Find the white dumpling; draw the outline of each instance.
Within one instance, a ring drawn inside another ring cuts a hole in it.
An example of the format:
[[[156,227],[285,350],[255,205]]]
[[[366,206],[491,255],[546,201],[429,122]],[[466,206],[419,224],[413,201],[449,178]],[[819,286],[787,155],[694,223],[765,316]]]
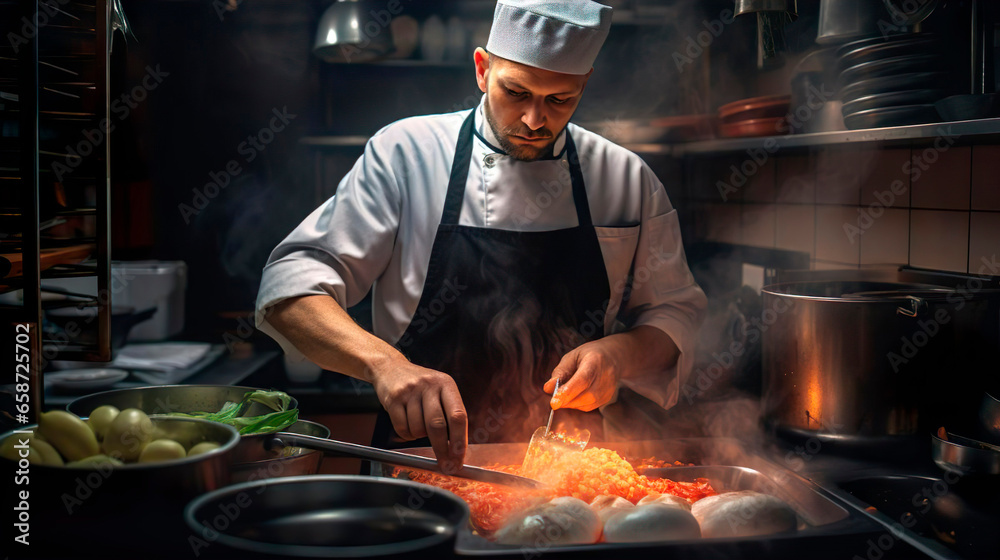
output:
[[[688,501],[680,497],[669,494],[652,493],[639,500],[636,505],[644,505],[650,503],[662,503],[668,505],[672,505],[690,511],[692,506]]]
[[[623,509],[630,509],[636,507],[633,503],[619,496],[607,495],[596,497],[590,504],[591,508],[597,513],[602,525],[612,515]]]
[[[702,535],[706,537],[740,537],[764,535],[795,530],[797,526],[797,517],[791,507],[777,497],[752,491],[738,491],[725,493],[703,498],[692,505],[692,513],[700,524]]]
[[[675,505],[654,502],[618,511],[608,518],[604,525],[604,537],[607,542],[643,542],[699,538],[701,534],[698,522],[690,512]]]
[[[501,544],[528,545],[543,543],[551,545],[580,544],[590,544],[598,541],[601,535],[602,526],[598,516],[586,502],[572,497],[559,497],[545,503],[529,508],[523,512],[510,518],[495,534],[496,541]]]

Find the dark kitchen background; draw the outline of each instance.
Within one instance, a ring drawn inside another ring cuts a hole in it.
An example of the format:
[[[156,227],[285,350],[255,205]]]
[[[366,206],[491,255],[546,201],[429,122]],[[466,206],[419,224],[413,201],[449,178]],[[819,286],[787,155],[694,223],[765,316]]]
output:
[[[601,0],[615,8],[613,23],[574,121],[639,154],[657,174],[678,212],[688,261],[709,301],[692,374],[670,411],[636,398],[632,440],[709,439],[710,451],[688,457],[672,446],[644,455],[711,466],[740,465],[777,473],[794,484],[826,480],[857,518],[912,515],[914,497],[964,457],[930,456],[954,444],[952,428],[1000,443],[996,397],[1000,391],[1000,110],[1000,3],[992,0]],[[34,412],[87,403],[87,395],[111,389],[139,394],[154,385],[199,385],[195,408],[210,391],[224,403],[242,396],[243,386],[285,390],[296,399],[300,417],[333,439],[368,444],[379,404],[370,385],[285,358],[275,342],[252,327],[255,300],[268,253],[304,218],[332,195],[374,132],[399,118],[474,108],[480,100],[471,53],[487,40],[495,0],[45,0],[46,23],[23,20],[35,2],[0,0],[0,328],[31,324],[32,414],[14,420],[15,383],[0,381],[0,432],[35,420]],[[950,501],[961,485],[947,488],[943,516],[921,525],[920,550],[945,559],[944,547],[973,559],[996,541],[996,477],[983,493],[976,486],[964,497],[988,503],[989,517]],[[363,7],[361,27],[373,44],[391,37],[395,50],[375,60],[330,61],[314,49],[326,11],[349,4]],[[813,515],[809,548],[774,555],[770,544],[739,550],[746,557],[845,557],[859,555],[890,524],[867,520],[859,541],[833,546],[848,530]],[[316,456],[310,472],[358,474],[360,460]],[[370,307],[364,302],[348,311],[363,326],[370,326]],[[39,61],[19,50],[38,34]],[[78,368],[95,368],[115,357],[99,375],[73,377]],[[732,557],[733,548],[709,549],[701,557]],[[780,290],[763,287],[808,280],[817,284]],[[105,113],[113,131],[101,133],[98,120]],[[911,557],[908,545],[885,557]],[[811,488],[796,496],[827,500]],[[770,467],[755,460],[774,450]]]
[[[318,18],[329,2],[250,0],[237,2],[123,1],[134,35],[116,45],[127,52],[112,69],[121,93],[140,83],[150,66],[169,74],[138,106],[112,139],[113,254],[116,259],[183,260],[189,265],[186,332],[193,337],[212,337],[252,309],[262,267],[271,249],[307,214],[335,191],[336,184],[361,152],[364,140],[383,125],[406,116],[471,108],[479,99],[470,52],[488,28],[493,3],[399,1],[400,13],[425,24],[433,17],[448,42],[449,20],[462,22],[461,48],[424,57],[419,43],[410,59],[371,64],[328,64],[311,54]],[[770,152],[742,185],[737,168],[752,157],[745,151],[706,144],[687,150],[645,142],[636,150],[653,166],[681,214],[687,245],[707,241],[800,252],[811,270],[905,266],[975,274],[1000,251],[1000,189],[997,185],[1000,149],[989,134],[956,138],[928,164],[919,159],[925,148],[879,142],[828,142]],[[672,2],[622,2],[612,30],[575,121],[590,124],[628,144],[645,130],[634,130],[658,118],[711,112],[727,102],[764,95],[790,93],[797,63],[816,48],[819,1],[799,0],[799,17],[784,28],[785,46],[773,68],[758,69],[754,15],[721,21],[732,12],[732,1]],[[969,42],[968,2],[949,1],[926,21],[958,45]],[[252,162],[239,146],[268,127],[275,109],[295,117],[256,153]],[[884,192],[893,198],[870,224],[862,217]],[[949,64],[958,70],[969,67],[968,53],[957,49]],[[212,186],[212,174],[231,177],[215,197]],[[233,177],[224,170],[230,160],[238,162],[241,172]],[[901,192],[891,194],[890,185],[897,179],[905,184]],[[714,20],[722,31],[706,42]],[[860,232],[848,236],[844,224],[858,225]]]
[[[710,300],[692,388],[710,371],[714,380],[694,392],[700,400],[733,390],[755,401],[761,390],[759,327],[747,351],[722,363],[716,356],[735,342],[747,343],[748,325],[761,313],[761,286],[778,281],[831,274],[894,281],[906,272],[952,285],[974,276],[994,287],[1000,264],[1000,104],[997,100],[997,4],[970,0],[894,1],[618,0],[611,30],[574,121],[638,153],[657,173],[678,211],[689,264]],[[277,344],[252,328],[255,297],[268,253],[310,212],[332,195],[374,131],[407,116],[473,108],[480,99],[472,61],[474,47],[485,44],[495,3],[490,0],[369,2],[363,15],[376,21],[363,26],[373,42],[393,38],[395,51],[375,61],[326,61],[314,48],[323,14],[335,4],[329,0],[120,0],[128,32],[115,31],[108,63],[111,135],[95,147],[110,147],[110,258],[117,262],[185,263],[157,297],[169,298],[171,324],[156,338],[209,343],[232,355],[277,354]],[[93,215],[75,216],[64,207],[52,223],[43,206],[43,241],[96,237],[100,264],[101,235]],[[43,133],[42,178],[61,160],[61,144],[46,152]],[[361,325],[369,325],[369,309],[364,302],[349,311]],[[57,54],[61,44],[47,43],[42,25],[42,54]],[[47,313],[43,328],[58,331],[57,313]],[[86,174],[79,171],[56,189],[68,189]],[[10,19],[11,37],[31,30]],[[102,205],[92,186],[84,198]],[[42,89],[42,114],[51,97]]]

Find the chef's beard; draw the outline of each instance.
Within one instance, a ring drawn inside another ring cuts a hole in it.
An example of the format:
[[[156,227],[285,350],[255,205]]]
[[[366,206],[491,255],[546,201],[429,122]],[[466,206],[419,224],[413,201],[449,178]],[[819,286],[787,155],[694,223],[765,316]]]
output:
[[[544,127],[537,130],[532,130],[522,124],[504,128],[500,128],[495,121],[489,106],[488,95],[484,101],[484,113],[489,126],[490,126],[497,141],[506,154],[521,161],[534,161],[552,155],[556,135]],[[526,146],[515,144],[509,138],[513,135],[528,137],[536,137],[543,136],[551,139],[546,145],[540,147]]]

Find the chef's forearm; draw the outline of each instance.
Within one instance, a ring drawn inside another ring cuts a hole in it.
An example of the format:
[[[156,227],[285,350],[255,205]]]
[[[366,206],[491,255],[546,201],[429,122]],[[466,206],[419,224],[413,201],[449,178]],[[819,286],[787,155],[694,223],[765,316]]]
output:
[[[334,371],[372,383],[377,372],[389,368],[389,364],[406,359],[399,351],[389,344],[360,327],[332,297],[321,295],[288,298],[269,309],[267,317],[269,323],[310,360],[326,370]]]
[[[623,378],[639,377],[653,373],[664,371],[675,366],[679,358],[680,352],[674,340],[661,329],[647,325],[639,325],[625,332],[611,335],[617,337],[622,337],[624,355],[630,365],[622,370]]]

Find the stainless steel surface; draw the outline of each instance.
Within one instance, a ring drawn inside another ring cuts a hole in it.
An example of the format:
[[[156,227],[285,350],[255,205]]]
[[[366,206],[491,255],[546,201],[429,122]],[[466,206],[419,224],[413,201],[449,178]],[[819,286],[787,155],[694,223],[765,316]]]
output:
[[[325,10],[320,19],[313,48],[315,54],[328,62],[351,63],[368,62],[382,58],[394,50],[389,22],[380,22],[372,17],[381,8],[384,13],[384,6],[364,0],[337,0]]]
[[[415,468],[436,472],[442,472],[436,460],[431,458],[412,455],[396,451],[375,448],[358,444],[284,432],[279,432],[265,437],[262,444],[265,449],[290,445],[318,450],[334,455],[357,458]],[[462,478],[510,486],[528,488],[543,488],[541,483],[527,478],[465,464],[461,471],[452,475]]]
[[[114,542],[112,550],[155,550],[159,555],[176,552],[178,558],[191,555],[182,519],[183,507],[193,498],[226,485],[230,482],[229,466],[231,454],[239,439],[238,433],[233,427],[199,419],[167,417],[155,415],[150,417],[157,430],[188,445],[201,441],[212,441],[220,444],[220,448],[211,452],[166,463],[129,464],[115,467],[74,468],[32,464],[30,471],[30,507],[32,527],[59,528],[42,534],[53,538],[32,538],[32,552],[43,557],[73,557],[80,554],[82,543],[92,543],[106,535]],[[10,465],[6,459],[0,459],[5,469]]]
[[[206,525],[217,527],[213,545],[257,553],[286,557],[395,557],[408,554],[436,557],[450,556],[457,529],[467,523],[469,511],[464,502],[449,492],[410,482],[361,476],[324,475],[242,483],[212,492],[193,500],[185,509],[184,519],[190,529],[201,536]],[[217,525],[212,522],[220,512],[234,509],[241,514],[226,525]]]
[[[870,0],[821,0],[819,10],[819,22],[816,42],[823,45],[840,43],[862,37],[879,35],[880,31],[878,24],[880,20],[885,20],[888,14],[881,2]]]
[[[953,420],[983,393],[975,390],[990,359],[989,331],[996,332],[997,324],[990,325],[990,303],[984,294],[966,293],[968,299],[954,291],[934,291],[934,286],[867,282],[832,282],[789,283],[770,286],[763,289],[764,322],[769,326],[763,334],[763,408],[767,419],[778,427],[845,436],[876,437],[930,432],[937,425]]]
[[[735,5],[735,15],[741,15],[763,11],[778,11],[785,12],[790,11],[795,12],[795,0],[736,0]]]
[[[743,539],[705,539],[651,543],[613,544],[606,543],[566,546],[546,545],[544,553],[569,557],[582,553],[605,554],[626,554],[649,550],[685,558],[762,557],[801,556],[802,550],[809,550],[812,558],[830,558],[851,557],[849,551],[865,549],[865,541],[878,526],[859,512],[846,509],[826,491],[766,457],[763,451],[750,449],[740,441],[726,438],[689,438],[652,441],[592,443],[591,447],[609,448],[629,458],[649,457],[693,463],[700,466],[649,469],[649,475],[661,475],[674,480],[689,481],[699,477],[708,477],[718,491],[745,489],[771,493],[785,501],[795,510],[799,520],[799,531],[792,533]],[[472,465],[517,464],[525,455],[527,443],[514,444],[471,444],[465,460]],[[524,550],[496,544],[476,535],[466,526],[459,534],[455,550],[460,555],[483,556],[509,555]],[[372,472],[377,476],[390,476],[394,466],[374,463]],[[430,457],[434,451],[427,447],[404,449],[406,453]],[[830,545],[816,546],[819,541]]]
[[[318,474],[324,453],[315,450],[291,447],[285,448],[274,454],[260,457],[264,445],[260,441],[265,438],[265,434],[241,435],[241,441],[233,451],[232,478],[233,482],[241,482],[260,479]],[[324,438],[330,437],[330,431],[327,427],[315,422],[300,420],[283,430],[286,432]]]
[[[948,433],[946,441],[936,435],[932,435],[932,456],[934,463],[944,470],[958,473],[962,475],[976,473],[983,474],[1000,475],[1000,447],[987,444],[978,441]]]
[[[68,411],[82,417],[89,416],[90,412],[101,405],[112,405],[122,410],[126,408],[137,408],[149,414],[165,414],[173,412],[191,413],[200,411],[211,412],[220,410],[226,402],[239,402],[245,393],[261,389],[255,387],[220,385],[164,385],[157,386],[112,390],[81,397],[71,402],[67,407]],[[247,415],[259,415],[272,411],[264,405],[254,402],[247,411]],[[293,396],[288,407],[295,408],[299,405],[297,400]]]

